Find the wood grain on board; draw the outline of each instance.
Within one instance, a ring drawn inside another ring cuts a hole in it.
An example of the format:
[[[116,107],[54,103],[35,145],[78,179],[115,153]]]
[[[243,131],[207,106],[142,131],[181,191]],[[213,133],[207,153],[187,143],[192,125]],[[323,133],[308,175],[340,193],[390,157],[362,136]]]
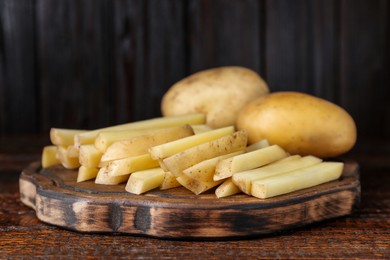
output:
[[[59,166],[41,170],[38,163],[34,163],[24,170],[19,180],[21,200],[24,204],[34,209],[38,217],[41,221],[69,229],[85,232],[101,232],[134,234],[168,238],[207,238],[250,237],[303,226],[325,220],[351,214],[359,207],[360,197],[359,169],[356,163],[351,162],[346,163],[342,177],[338,180],[300,191],[278,197],[262,200],[242,194],[236,195],[221,199],[216,198],[212,191],[197,196],[182,187],[163,191],[157,190],[150,191],[144,195],[133,195],[125,191],[124,185],[98,185],[91,181],[76,183],[77,171],[67,170]]]

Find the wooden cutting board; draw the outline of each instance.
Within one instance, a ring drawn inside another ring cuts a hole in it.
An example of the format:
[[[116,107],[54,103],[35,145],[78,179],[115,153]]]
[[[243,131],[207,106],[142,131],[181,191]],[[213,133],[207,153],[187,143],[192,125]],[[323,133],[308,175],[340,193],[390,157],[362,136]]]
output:
[[[38,218],[44,222],[69,229],[84,232],[97,232],[120,233],[152,236],[163,238],[199,238],[218,239],[232,237],[250,237],[298,227],[325,220],[351,214],[358,208],[360,199],[359,166],[353,162],[346,162],[344,172],[339,180],[297,192],[264,200],[259,199],[242,194],[220,199],[216,198],[213,190],[201,195],[194,195],[189,191],[183,188],[177,188],[163,191],[157,190],[150,191],[144,195],[135,195],[125,192],[125,184],[109,186],[96,184],[92,181],[76,183],[77,171],[67,170],[59,166],[46,169],[41,168],[39,162],[35,162],[23,171],[20,177],[20,191],[21,201],[26,205],[34,209]]]

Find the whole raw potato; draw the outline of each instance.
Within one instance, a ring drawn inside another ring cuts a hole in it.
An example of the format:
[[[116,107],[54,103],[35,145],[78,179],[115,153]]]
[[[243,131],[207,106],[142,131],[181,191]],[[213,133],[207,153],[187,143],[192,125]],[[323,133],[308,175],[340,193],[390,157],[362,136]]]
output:
[[[207,120],[206,124],[214,128],[226,126],[235,124],[238,111],[245,105],[256,98],[261,96],[269,92],[269,88],[263,79],[255,72],[247,68],[231,66],[232,67],[220,67],[202,71],[191,75],[183,79],[176,83],[167,91],[163,97],[161,105],[162,115],[167,116],[185,114],[198,112],[205,113]]]
[[[246,105],[240,112],[237,119],[237,129],[247,129],[250,144],[262,139],[267,139],[272,144],[278,144],[291,154],[310,155],[314,155],[322,158],[333,157],[340,155],[348,151],[354,146],[357,136],[357,132],[355,123],[352,117],[342,108],[328,101],[307,94],[295,92],[276,92],[259,98]]]

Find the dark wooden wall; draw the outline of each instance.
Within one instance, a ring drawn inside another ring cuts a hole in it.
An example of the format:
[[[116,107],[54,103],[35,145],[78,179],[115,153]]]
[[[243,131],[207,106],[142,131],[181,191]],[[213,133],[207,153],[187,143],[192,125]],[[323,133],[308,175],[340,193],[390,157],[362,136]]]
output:
[[[389,32],[390,1],[380,0],[175,0],[0,0],[0,134],[47,132],[50,127],[93,128],[135,120],[148,118],[160,115],[160,100],[163,94],[174,82],[191,73],[212,67],[224,65],[241,65],[257,70],[268,82],[272,91],[289,90],[304,91],[333,101],[347,109],[357,121],[360,138],[387,138],[390,134],[390,123]]]

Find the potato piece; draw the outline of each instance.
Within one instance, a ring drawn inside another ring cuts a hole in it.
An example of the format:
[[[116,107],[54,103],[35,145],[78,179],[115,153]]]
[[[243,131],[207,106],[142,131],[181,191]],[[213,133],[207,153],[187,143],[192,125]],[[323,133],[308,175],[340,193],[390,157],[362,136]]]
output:
[[[100,160],[102,156],[102,153],[98,150],[96,148],[93,144],[89,144],[85,145],[81,145],[79,151],[79,160],[80,164],[88,168],[96,168],[99,166]]]
[[[94,167],[93,168],[89,168],[82,165],[78,169],[77,182],[81,182],[89,180],[96,178],[96,177],[98,173],[99,169]]]
[[[160,189],[163,190],[174,188],[181,186],[181,184],[177,181],[176,176],[175,176],[171,173],[168,171],[164,171],[165,173],[164,179],[160,186]]]
[[[324,162],[293,171],[281,174],[271,177],[254,181],[253,180],[251,194],[256,197],[263,199],[272,197],[307,188],[338,179],[342,173],[344,164],[340,162]]]
[[[246,152],[251,152],[255,150],[256,150],[270,146],[269,142],[267,141],[269,140],[263,139],[259,141],[248,146],[247,145]]]
[[[204,143],[211,141],[230,134],[234,132],[234,127],[232,126],[217,129],[199,134],[183,138],[178,140],[163,144],[152,147],[149,150],[149,154],[150,152],[152,158],[156,160],[159,159],[163,159],[173,155],[187,149],[198,145]]]
[[[83,144],[93,144],[97,136],[100,132],[106,131],[129,130],[139,130],[157,128],[164,128],[183,125],[188,124],[205,124],[205,114],[196,113],[194,114],[189,114],[177,116],[161,117],[145,120],[119,125],[98,129],[75,135],[74,142],[76,147],[77,147]]]
[[[192,128],[194,132],[194,134],[198,134],[206,132],[213,130],[214,129],[209,126],[205,124],[200,124],[198,125],[191,125]]]
[[[66,150],[67,150],[66,152],[68,157],[71,158],[79,158],[79,148],[74,147],[76,146],[70,145],[68,146],[67,146]]]
[[[184,170],[183,173],[189,177],[195,179],[202,181],[208,182],[213,181],[213,178],[217,164],[222,160],[233,157],[234,156],[242,154],[245,151],[239,151],[237,152],[231,153],[224,155],[223,155],[202,161]]]
[[[135,156],[117,160],[111,161],[110,161],[106,167],[107,174],[110,176],[115,176],[126,175],[133,172],[143,170],[155,168],[159,166],[158,161],[152,159],[149,154],[142,154],[144,155]]]
[[[303,157],[297,156],[291,156],[273,163],[266,166],[251,170],[241,172],[233,174],[232,178],[234,183],[240,188],[240,190],[249,195],[251,195],[251,185],[252,181],[263,178],[269,177],[286,172],[310,166],[321,162],[321,159],[313,156],[307,156]]]
[[[260,167],[288,156],[288,154],[281,148],[277,145],[273,145],[267,147],[250,152],[239,155],[221,161],[216,165],[215,173],[213,178],[215,181],[231,177],[234,173],[254,169]]]
[[[86,130],[65,129],[59,128],[51,128],[50,131],[50,139],[52,143],[53,144],[59,146],[69,146],[74,145],[74,135],[86,132]]]
[[[164,178],[165,172],[160,168],[155,168],[153,169],[139,171],[132,173],[129,178],[126,187],[125,186],[126,191],[135,194],[141,194],[156,188],[159,187],[162,182]]]
[[[48,145],[43,148],[42,156],[41,160],[41,164],[43,168],[47,168],[53,166],[59,165],[62,163],[58,159],[56,155],[57,153],[57,147],[54,145]]]
[[[276,92],[271,94],[258,98],[247,105],[241,110],[237,119],[237,128],[241,130],[247,130],[250,144],[262,139],[266,139],[273,144],[277,144],[291,154],[309,155],[313,155],[321,158],[325,158],[338,156],[348,151],[354,146],[357,136],[357,132],[355,123],[352,117],[342,108],[328,101],[307,94],[295,92]]]
[[[120,159],[127,157],[140,155],[148,153],[149,148],[186,137],[190,136],[194,134],[193,129],[189,125],[181,126],[156,130],[150,133],[134,137],[127,140],[124,140],[113,143],[106,151],[102,157],[100,161],[109,161],[113,160]],[[98,135],[101,136],[102,133]]]
[[[198,195],[216,186],[222,182],[223,181],[218,181],[204,182],[189,177],[184,174],[177,178],[177,181],[183,186],[194,193],[194,194]]]
[[[230,66],[232,67],[222,67],[205,70],[194,74],[177,82],[167,91],[163,97],[161,105],[162,114],[166,116],[176,115],[199,112],[207,114],[207,120],[206,124],[214,128],[227,126],[235,124],[238,111],[247,103],[256,98],[269,92],[268,86],[265,82],[256,72],[246,68]]]
[[[130,175],[130,174],[125,175],[113,176],[108,175],[108,172],[106,171],[106,167],[102,167],[104,168],[100,168],[97,175],[95,179],[95,183],[97,184],[112,185],[116,185],[127,181]]]
[[[239,131],[234,133],[209,142],[205,143],[195,146],[176,154],[164,159],[163,162],[164,164],[171,173],[177,177],[183,174],[184,170],[202,161],[222,155],[246,149],[247,139],[247,135],[245,131]]]
[[[220,185],[219,185],[215,191],[216,196],[219,198],[226,197],[236,194],[240,193],[241,191],[234,183],[232,180],[232,178],[228,178]]]
[[[57,158],[65,168],[70,169],[75,169],[79,167],[80,167],[79,158],[77,157],[69,157],[68,154],[68,147],[61,146],[57,146],[57,150],[56,155]]]

